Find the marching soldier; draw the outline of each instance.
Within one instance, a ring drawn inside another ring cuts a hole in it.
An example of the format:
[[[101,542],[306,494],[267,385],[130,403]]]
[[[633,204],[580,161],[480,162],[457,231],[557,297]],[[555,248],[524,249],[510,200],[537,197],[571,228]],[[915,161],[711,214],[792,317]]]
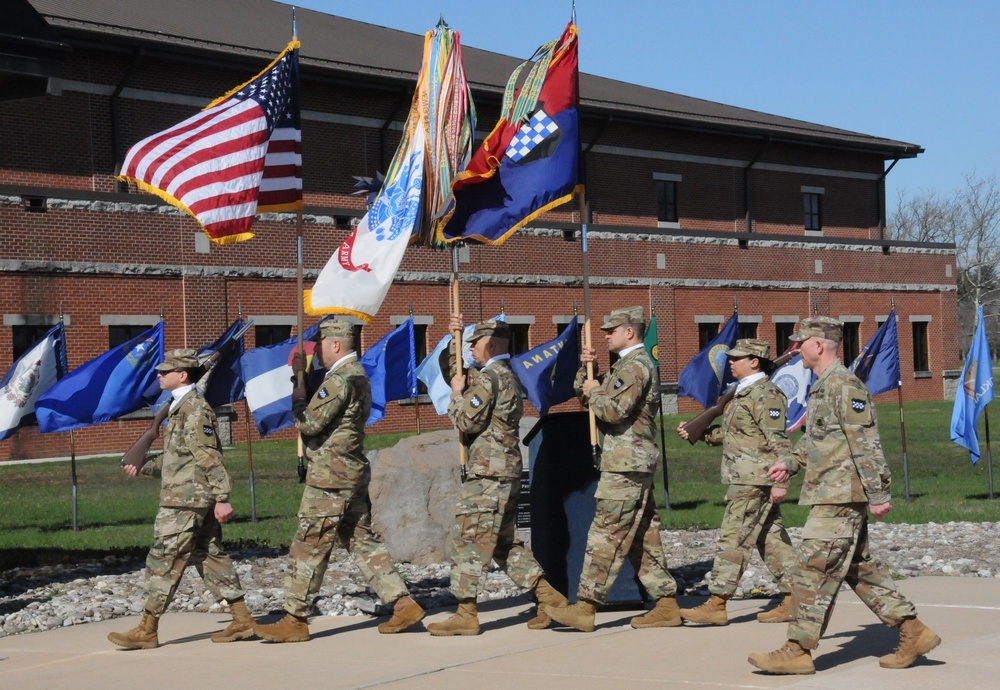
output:
[[[792,573],[792,615],[785,644],[775,652],[750,654],[749,663],[772,674],[814,674],[812,655],[826,628],[842,583],[846,582],[884,624],[900,629],[900,641],[896,653],[880,657],[880,667],[894,669],[906,668],[940,644],[941,639],[918,619],[914,605],[896,590],[889,572],[874,561],[869,552],[867,512],[880,519],[891,511],[890,472],[882,452],[873,400],[865,385],[841,363],[838,353],[844,324],[826,315],[803,319],[790,339],[799,342],[803,363],[819,377],[811,389],[807,407],[806,432],[787,461],[775,463],[767,473],[777,482],[786,481],[789,474],[805,468],[800,504],[811,506],[799,549],[797,566]]]
[[[654,367],[644,347],[645,320],[642,306],[613,311],[602,326],[610,351],[620,356],[608,373],[596,380],[586,380],[586,368],[581,368],[576,379],[576,391],[582,402],[594,411],[602,438],[601,473],[595,495],[597,503],[595,516],[589,532],[577,603],[563,608],[548,606],[545,610],[553,620],[585,632],[594,631],[596,608],[604,603],[626,556],[631,560],[645,589],[657,602],[647,614],[631,619],[633,628],[671,627],[683,624],[676,601],[676,583],[668,571],[660,535],[660,524],[653,497],[653,477],[659,456],[655,440],[655,416],[660,406],[660,391]],[[597,362],[594,348],[584,348],[581,357],[582,363]]]
[[[786,433],[787,400],[782,391],[767,378],[771,367],[769,342],[755,339],[741,339],[726,353],[731,371],[738,382],[734,397],[727,407],[721,424],[710,427],[703,440],[710,445],[723,446],[722,482],[728,485],[725,511],[718,538],[716,554],[709,582],[710,599],[698,607],[680,610],[682,618],[692,624],[727,625],[726,603],[734,594],[755,547],[774,577],[783,597],[777,608],[758,614],[758,621],[768,623],[790,622],[790,596],[786,568],[794,562],[792,544],[784,526],[779,504],[787,494],[787,483],[774,482],[767,474],[767,469],[777,459],[787,457],[792,448]],[[688,439],[688,433],[682,423],[677,430],[681,438]]]
[[[296,385],[292,397],[295,424],[301,433],[308,462],[308,475],[299,510],[299,527],[290,549],[290,567],[285,582],[285,617],[271,625],[256,624],[255,631],[260,637],[273,642],[302,642],[310,639],[307,617],[314,605],[335,544],[346,546],[367,582],[383,601],[394,606],[392,618],[378,626],[379,633],[398,633],[421,621],[426,613],[410,596],[378,535],[372,531],[369,494],[370,467],[363,450],[364,427],[370,412],[372,398],[369,379],[354,350],[353,328],[347,321],[327,320],[320,324],[319,360],[328,371],[321,385],[309,400],[304,386]],[[292,361],[296,382],[305,365],[299,352]]]
[[[227,522],[234,512],[229,502],[231,483],[223,461],[214,412],[195,387],[204,373],[194,349],[176,349],[167,354],[163,362],[157,366],[160,388],[172,393],[162,455],[142,465],[141,474],[161,477],[160,508],[154,524],[154,541],[146,560],[148,573],[143,618],[139,625],[126,633],[110,633],[107,638],[115,644],[128,649],[146,649],[158,647],[158,619],[168,607],[187,566],[194,565],[215,597],[229,602],[233,620],[227,628],[211,637],[212,642],[225,643],[253,637],[253,622],[247,610],[238,576],[227,554],[223,551],[221,523]],[[125,465],[123,469],[131,477],[138,475],[135,465]]]
[[[468,478],[461,486],[452,538],[451,590],[458,601],[458,611],[444,622],[428,624],[427,630],[434,636],[477,635],[479,631],[477,600],[478,587],[492,560],[521,588],[533,590],[538,600],[538,615],[528,622],[529,629],[544,629],[551,621],[544,611],[545,605],[561,606],[568,602],[545,578],[543,570],[531,552],[516,535],[516,517],[522,470],[522,458],[519,445],[519,423],[523,413],[523,396],[520,384],[510,365],[508,350],[511,329],[505,322],[491,319],[477,324],[470,338],[473,358],[482,369],[470,371],[468,390],[466,376],[458,373],[451,379],[452,392],[448,415],[456,427],[468,440]],[[461,314],[451,318],[451,331],[463,329]]]

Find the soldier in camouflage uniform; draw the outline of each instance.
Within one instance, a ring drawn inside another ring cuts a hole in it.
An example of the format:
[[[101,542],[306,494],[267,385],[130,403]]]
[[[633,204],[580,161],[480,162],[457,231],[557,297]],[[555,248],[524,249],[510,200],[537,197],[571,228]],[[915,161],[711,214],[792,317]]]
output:
[[[626,556],[632,562],[645,589],[656,601],[653,610],[630,621],[633,628],[670,627],[682,625],[676,598],[676,583],[668,571],[660,535],[660,524],[653,497],[653,478],[659,456],[655,439],[655,419],[660,403],[660,390],[654,367],[643,344],[645,321],[642,306],[613,311],[602,326],[610,351],[620,356],[608,373],[595,380],[586,380],[586,368],[578,372],[575,385],[580,400],[594,411],[601,439],[600,478],[595,492],[596,512],[589,533],[576,604],[561,608],[545,607],[555,621],[585,632],[594,631],[596,607],[604,603]],[[594,348],[584,348],[581,357],[582,363],[597,362]]]
[[[787,493],[787,483],[774,482],[767,474],[768,466],[790,454],[791,445],[786,433],[787,400],[783,392],[767,378],[771,368],[769,342],[753,339],[741,339],[726,353],[731,371],[738,382],[734,397],[724,412],[722,423],[709,428],[703,440],[710,445],[723,445],[722,483],[727,484],[726,507],[717,542],[717,550],[709,583],[710,599],[694,609],[681,609],[681,616],[688,622],[716,625],[727,625],[726,601],[733,596],[755,547],[774,577],[783,598],[777,608],[757,615],[759,621],[768,623],[789,622],[789,589],[786,568],[794,563],[793,549],[783,521],[779,505]],[[688,433],[682,423],[677,433],[688,440]]]
[[[879,658],[882,668],[905,668],[941,643],[939,637],[917,619],[914,605],[896,590],[889,572],[874,561],[869,553],[867,511],[881,519],[891,510],[890,473],[881,448],[873,399],[864,384],[841,363],[838,353],[844,325],[828,316],[805,318],[790,339],[799,342],[803,364],[818,376],[810,391],[807,409],[806,432],[787,461],[773,464],[768,474],[778,482],[803,467],[805,472],[799,504],[812,506],[803,530],[797,565],[792,574],[792,602],[793,622],[789,625],[786,645],[771,653],[750,655],[749,662],[764,671],[777,674],[814,674],[811,652],[816,649],[828,623],[842,582],[846,582],[864,603],[888,626],[900,628],[900,643],[895,653]]]
[[[434,636],[475,635],[479,633],[477,598],[479,584],[493,560],[521,588],[534,591],[539,603],[539,614],[527,624],[530,629],[544,629],[551,621],[541,608],[545,605],[564,605],[568,600],[548,583],[541,567],[531,552],[517,536],[516,517],[522,471],[522,458],[519,445],[519,423],[523,413],[523,396],[520,384],[510,365],[508,350],[510,330],[505,322],[491,319],[477,324],[470,338],[473,358],[482,369],[470,371],[466,390],[467,377],[458,372],[452,379],[452,395],[448,411],[449,417],[463,436],[468,449],[468,477],[461,487],[452,537],[451,591],[458,601],[458,611],[444,622],[428,624],[427,630]],[[461,314],[451,319],[451,331],[463,330]]]
[[[324,320],[319,327],[320,342],[316,350],[319,363],[329,371],[310,400],[300,374],[305,368],[299,352],[293,359],[294,382],[292,404],[295,423],[301,434],[308,463],[308,473],[299,511],[299,526],[290,549],[290,563],[285,582],[285,617],[271,625],[256,624],[255,632],[270,642],[302,642],[310,639],[307,617],[312,610],[323,580],[333,547],[340,546],[347,548],[365,579],[383,601],[394,606],[393,618],[377,627],[380,633],[397,633],[410,627],[424,618],[425,612],[410,596],[385,547],[371,525],[369,493],[370,466],[363,449],[364,427],[370,413],[372,399],[369,379],[354,350],[353,327],[345,320]]]
[[[162,455],[142,465],[141,474],[161,477],[160,508],[154,524],[154,543],[147,557],[147,576],[143,619],[138,626],[126,633],[110,633],[107,638],[115,644],[130,649],[145,649],[158,647],[158,621],[172,599],[186,567],[193,564],[215,597],[229,602],[234,620],[225,630],[212,636],[212,642],[229,642],[253,637],[253,622],[245,606],[244,593],[233,565],[222,547],[221,523],[227,522],[234,512],[229,502],[231,483],[223,461],[214,412],[195,386],[204,372],[193,349],[178,349],[170,352],[156,368],[161,389],[172,393]],[[137,475],[136,466],[126,464],[123,468],[131,478]]]

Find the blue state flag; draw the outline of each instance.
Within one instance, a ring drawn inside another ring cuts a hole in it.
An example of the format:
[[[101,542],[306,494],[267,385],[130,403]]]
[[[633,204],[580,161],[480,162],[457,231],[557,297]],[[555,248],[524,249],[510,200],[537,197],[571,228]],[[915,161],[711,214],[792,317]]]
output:
[[[715,404],[723,388],[734,380],[728,366],[725,353],[734,346],[738,337],[739,315],[735,311],[716,337],[689,362],[680,374],[678,385],[678,395],[691,397],[707,408]]]
[[[850,369],[866,386],[872,396],[898,388],[901,384],[900,368],[895,309],[893,309],[885,322],[874,334],[851,365]]]
[[[962,384],[957,392],[951,424],[951,440],[969,450],[972,463],[976,464],[980,456],[978,433],[978,418],[988,403],[992,401],[994,397],[992,367],[992,361],[986,336],[982,306],[978,306],[978,323],[962,374]]]
[[[419,365],[416,370],[416,376],[428,388],[428,395],[438,415],[447,414],[451,393],[451,383],[444,373],[449,370],[449,347],[452,341],[452,336],[450,332],[439,341],[434,349]],[[471,354],[471,345],[468,340],[472,333],[475,324],[466,325],[463,331],[463,360],[465,368],[470,368],[476,366]],[[505,316],[502,314],[494,317],[495,320],[505,320]]]
[[[278,344],[255,348],[245,352],[240,358],[240,369],[245,385],[245,398],[261,437],[294,425],[291,395],[293,390],[292,377],[292,368],[289,362],[291,354],[297,346],[297,338],[293,337]],[[303,332],[303,341],[314,339],[318,328],[318,323]],[[315,368],[311,376],[313,381],[320,375],[321,369]]]
[[[574,395],[573,385],[576,374],[580,366],[580,349],[578,321],[575,317],[555,339],[532,349],[511,359],[511,364],[523,387],[527,398],[542,415],[546,415],[550,407],[571,399]]]
[[[390,401],[417,397],[416,354],[413,317],[411,317],[368,349],[359,360],[368,375],[371,383],[372,403],[371,413],[366,423],[370,425],[384,419],[386,403]]]
[[[8,439],[20,427],[36,423],[35,408],[37,399],[68,372],[65,345],[65,334],[62,322],[54,326],[16,361],[0,382],[0,440]]]
[[[198,349],[199,360],[205,359],[221,349],[225,349],[208,373],[204,385],[200,385],[205,399],[211,407],[216,408],[243,399],[245,385],[239,365],[240,358],[244,353],[244,340],[241,336],[233,345],[226,346],[244,326],[243,318],[238,318],[223,335],[211,344]]]
[[[38,399],[36,410],[40,431],[44,433],[70,430],[108,421],[142,408],[147,402],[143,396],[156,378],[155,366],[164,360],[163,322],[159,321],[155,326],[126,343],[107,352],[75,369],[60,380]]]

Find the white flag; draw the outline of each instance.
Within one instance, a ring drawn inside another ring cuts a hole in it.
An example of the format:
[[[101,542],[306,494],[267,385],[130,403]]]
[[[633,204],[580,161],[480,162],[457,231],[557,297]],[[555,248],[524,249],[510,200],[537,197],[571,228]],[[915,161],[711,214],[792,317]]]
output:
[[[66,373],[67,369],[63,336],[64,331],[61,322],[48,331],[45,336],[18,360],[7,373],[0,383],[0,440],[8,438],[21,426],[34,420],[35,404],[38,398]]]

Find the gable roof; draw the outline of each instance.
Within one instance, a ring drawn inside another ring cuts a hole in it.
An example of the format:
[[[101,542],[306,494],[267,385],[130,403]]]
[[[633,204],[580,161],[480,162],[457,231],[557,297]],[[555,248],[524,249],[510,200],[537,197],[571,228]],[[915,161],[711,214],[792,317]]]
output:
[[[285,46],[291,35],[291,6],[272,0],[162,0],[147,2],[115,0],[29,0],[53,27],[67,35],[94,35],[110,42],[160,45],[164,50],[193,50],[270,59]],[[645,123],[695,128],[862,150],[889,158],[910,158],[924,151],[918,145],[830,127],[695,98],[602,77],[580,73],[581,110],[584,115],[637,119]],[[301,43],[300,58],[304,75],[316,69],[354,78],[411,85],[419,69],[423,36],[300,8],[296,12]],[[465,70],[473,91],[499,96],[519,59],[463,45]]]

